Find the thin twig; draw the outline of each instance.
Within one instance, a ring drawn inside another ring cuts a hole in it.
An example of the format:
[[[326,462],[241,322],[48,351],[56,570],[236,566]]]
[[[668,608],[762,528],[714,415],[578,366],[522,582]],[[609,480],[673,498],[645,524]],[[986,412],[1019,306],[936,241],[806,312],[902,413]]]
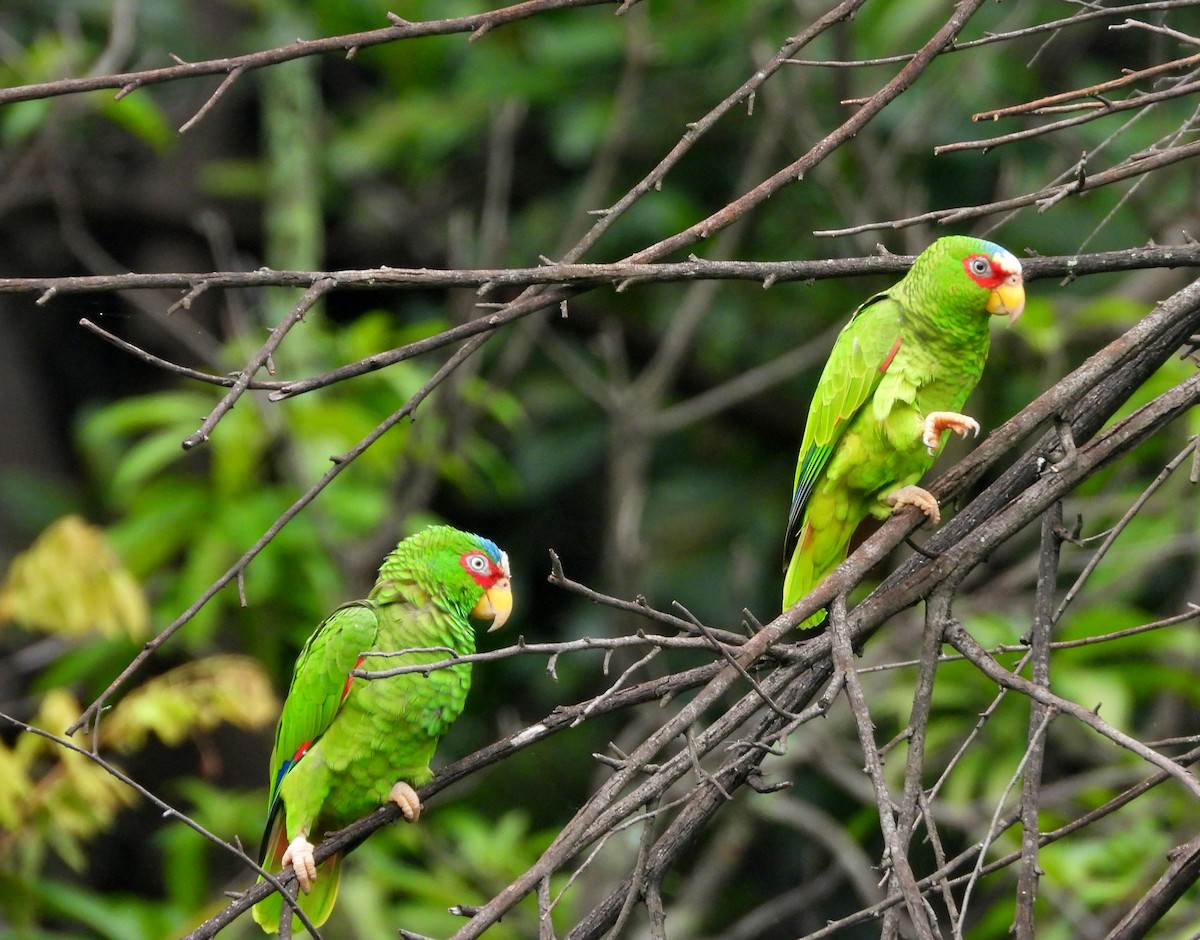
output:
[[[181,376],[211,384],[231,387],[238,381],[238,377],[216,375],[187,367],[163,359],[109,332],[86,318],[81,318],[79,325],[125,352],[153,366]],[[253,389],[272,388],[279,383],[252,381],[247,386]]]
[[[1197,452],[1197,443],[1200,437],[1193,437],[1180,453],[1167,464],[1143,491],[1121,518],[1108,532],[1104,540],[1096,550],[1065,595],[1053,614],[1053,621],[1057,622],[1062,616],[1068,606],[1078,594],[1095,569],[1103,559],[1115,541],[1151,497],[1180,465]]]
[[[1079,98],[1092,98],[1146,79],[1193,66],[1200,63],[1200,53],[1138,70],[1126,71],[1119,77],[1081,88],[1044,97],[1020,104],[1008,106],[978,113],[972,116],[973,121],[997,120],[1002,117],[1028,113],[1037,113],[1041,108]]]
[[[134,72],[72,78],[0,89],[0,105],[106,89],[125,89],[215,74],[230,74],[234,69],[250,70],[278,64],[299,58],[331,52],[345,52],[375,45],[424,36],[472,33],[558,9],[613,3],[617,0],[523,0],[508,7],[467,16],[421,22],[393,21],[393,25],[379,29],[331,37],[296,41],[288,45],[238,56],[197,62],[186,62],[176,59],[177,65]]]
[[[1168,773],[1195,797],[1200,800],[1200,783],[1194,775],[1174,761],[1112,726],[1096,713],[1010,672],[997,663],[959,623],[952,623],[946,630],[946,639],[978,668],[999,685],[1019,692],[1075,718],[1118,745]]]
[[[719,649],[725,649],[715,637],[711,640],[699,637],[684,637],[640,632],[610,637],[583,637],[577,640],[540,643],[528,643],[520,636],[513,646],[467,654],[454,654],[434,661],[411,664],[383,669],[354,669],[350,674],[356,677],[372,680],[384,679],[399,675],[414,674],[428,675],[433,672],[459,665],[495,661],[522,655],[547,655],[557,657],[569,653],[599,650],[606,651],[646,646],[665,649],[710,650],[716,642]],[[394,658],[437,651],[445,651],[446,647],[422,647],[390,651],[371,651],[369,655],[380,659]]]
[[[1083,814],[1054,830],[1042,833],[1039,841],[1042,848],[1110,816],[1170,778],[1168,774],[1158,771],[1098,807]],[[903,902],[903,897],[897,892],[877,904],[832,922],[819,930],[804,936],[799,940],[818,940],[841,933],[844,928],[876,919],[881,913]],[[980,849],[980,843],[975,843],[918,883],[923,892],[940,880],[945,880],[965,864],[973,861]],[[1003,869],[1020,859],[1022,853],[1018,850],[1009,853],[982,867],[977,876],[984,876]],[[1009,812],[995,827],[997,832],[1002,832],[1018,821],[1019,808]],[[1182,764],[1188,765],[1200,758],[1200,747],[1179,758]],[[976,876],[973,868],[971,873],[952,878],[949,883],[954,886]]]
[[[178,129],[180,134],[186,133],[199,123],[212,109],[234,83],[245,71],[246,65],[238,65],[232,69],[218,87],[195,114]]]
[[[336,286],[336,281],[325,277],[311,285],[279,324],[270,333],[267,340],[251,358],[239,375],[230,390],[205,418],[199,429],[182,442],[183,449],[187,450],[207,441],[218,422],[233,408],[237,401],[249,386],[255,374],[268,360],[288,333],[326,293]]]
[[[996,43],[1009,41],[1047,32],[1053,32],[1098,18],[1109,18],[1131,12],[1167,10],[1174,8],[1195,6],[1195,0],[1153,0],[1149,2],[1129,4],[1114,8],[1082,9],[1072,16],[1010,31],[989,33],[978,39],[954,43],[947,47],[946,53],[957,53]],[[839,68],[858,68],[901,63],[911,60],[913,53],[905,53],[896,55],[854,60],[789,60],[788,64],[812,67]]]
[[[1009,794],[1021,777],[1031,754],[1042,749],[1044,735],[1055,713],[1055,707],[1048,707],[1042,716],[1040,723],[1036,726],[1026,749],[999,799],[985,835],[980,842],[975,867],[967,881],[960,907],[960,911],[953,929],[954,940],[963,940],[966,915],[972,891],[982,875],[987,851],[995,838],[1009,825],[1002,820],[1001,812]]]
[[[719,641],[712,630],[704,624],[682,605],[676,601],[674,605],[686,613],[688,617],[701,632],[714,649],[730,664],[737,670],[742,677],[762,698],[765,705],[788,721],[794,720],[796,716],[784,709],[770,696],[765,692],[760,684],[734,656],[727,646]]]
[[[1159,151],[1153,151],[1136,154],[1110,169],[1090,175],[1082,186],[1074,181],[1044,188],[1018,196],[1002,199],[991,203],[936,210],[904,218],[881,222],[870,222],[845,228],[813,231],[814,235],[820,237],[840,237],[884,228],[899,229],[925,222],[944,224],[958,223],[1008,210],[1044,203],[1066,192],[1074,194],[1087,192],[1156,171],[1200,154],[1200,142]]]
[[[631,874],[631,883],[622,907],[611,935],[615,937],[620,935],[638,900],[643,896],[646,879],[647,863],[654,839],[654,822],[658,805],[658,799],[649,807],[644,821],[637,854]]]
[[[898,843],[906,854],[924,797],[923,780],[926,735],[931,712],[934,683],[942,640],[943,627],[950,617],[950,604],[954,593],[947,586],[933,593],[927,603],[919,669],[913,693],[913,703],[907,727],[907,753],[903,791],[896,826]],[[895,938],[900,928],[898,909],[892,909],[885,918],[880,937]]]
[[[485,286],[521,287],[540,285],[585,288],[629,282],[656,284],[708,280],[743,281],[774,284],[905,273],[914,257],[900,253],[878,253],[856,257],[770,261],[715,260],[692,257],[686,261],[560,263],[508,268],[407,268],[387,267],[322,271],[300,270],[274,270],[149,273],[138,272],[52,277],[0,277],[0,294],[52,294],[51,298],[65,295],[125,291],[189,290],[193,295],[213,289],[307,288],[324,279],[333,279],[337,291],[473,289]],[[1146,269],[1200,267],[1200,243],[1187,242],[1176,245],[1153,244],[1116,250],[1060,256],[1035,256],[1022,261],[1026,281]]]

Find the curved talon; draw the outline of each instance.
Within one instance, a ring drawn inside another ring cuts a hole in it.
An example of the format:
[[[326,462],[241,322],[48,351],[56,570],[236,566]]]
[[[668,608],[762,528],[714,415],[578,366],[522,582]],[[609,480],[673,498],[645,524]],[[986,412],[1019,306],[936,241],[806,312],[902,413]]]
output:
[[[310,891],[313,883],[317,878],[314,848],[303,833],[292,840],[282,857],[282,865],[285,869],[290,863],[295,873],[299,888],[307,895]]]
[[[922,545],[917,544],[910,535],[903,540],[914,552],[928,559],[936,559],[940,557],[942,553],[931,551],[927,549]]]
[[[922,425],[922,440],[931,455],[936,454],[937,450],[940,445],[941,436],[944,431],[951,430],[965,437],[968,432],[977,437],[980,430],[980,426],[977,421],[969,416],[953,412],[933,411],[926,416]]]
[[[906,506],[915,506],[923,512],[927,519],[935,524],[940,523],[940,509],[936,498],[930,493],[919,486],[909,485],[900,488],[884,496],[882,502],[896,509]]]
[[[397,805],[408,822],[416,822],[420,815],[423,807],[416,792],[409,784],[402,781],[397,781],[388,793],[388,800]]]

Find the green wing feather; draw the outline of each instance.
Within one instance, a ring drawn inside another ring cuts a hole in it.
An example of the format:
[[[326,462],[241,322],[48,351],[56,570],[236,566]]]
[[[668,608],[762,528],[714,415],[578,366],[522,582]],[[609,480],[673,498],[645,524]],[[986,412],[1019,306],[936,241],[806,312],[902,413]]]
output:
[[[321,624],[305,644],[297,660],[279,724],[270,762],[271,774],[270,806],[272,815],[277,811],[280,785],[284,775],[294,766],[295,756],[302,746],[314,743],[328,728],[341,706],[348,688],[349,674],[356,667],[363,652],[374,648],[379,629],[379,619],[374,605],[368,601],[357,601],[341,606]]]
[[[785,567],[797,544],[807,503],[838,441],[848,424],[870,399],[899,348],[901,312],[900,305],[885,292],[871,298],[858,308],[840,333],[824,369],[812,401],[800,450],[785,543]]]
[[[259,855],[261,864],[267,871],[279,871],[288,842],[279,787],[285,777],[303,758],[303,753],[326,732],[352,688],[349,674],[358,664],[363,652],[374,648],[380,626],[375,605],[368,601],[356,601],[340,607],[318,627],[305,644],[297,660],[277,730],[270,761],[271,777],[268,818]],[[340,871],[340,856],[333,856],[318,867],[318,877],[310,894],[300,896],[300,905],[314,923],[321,924],[328,916],[336,898]],[[278,894],[273,894],[253,907],[254,919],[269,933],[277,930],[282,902]],[[322,795],[314,795],[318,804]]]

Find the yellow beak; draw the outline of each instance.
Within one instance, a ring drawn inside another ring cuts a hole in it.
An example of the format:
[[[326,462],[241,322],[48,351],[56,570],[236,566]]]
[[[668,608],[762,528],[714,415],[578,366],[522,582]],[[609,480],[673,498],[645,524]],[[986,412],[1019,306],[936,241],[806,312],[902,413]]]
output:
[[[1008,315],[1010,327],[1020,317],[1025,305],[1025,295],[1022,280],[1020,274],[1013,274],[991,292],[987,300],[986,308],[989,313],[995,315]]]
[[[493,624],[489,627],[488,633],[501,628],[510,616],[513,604],[510,582],[508,578],[502,578],[489,588],[485,592],[471,612],[471,617],[481,620],[491,620]]]

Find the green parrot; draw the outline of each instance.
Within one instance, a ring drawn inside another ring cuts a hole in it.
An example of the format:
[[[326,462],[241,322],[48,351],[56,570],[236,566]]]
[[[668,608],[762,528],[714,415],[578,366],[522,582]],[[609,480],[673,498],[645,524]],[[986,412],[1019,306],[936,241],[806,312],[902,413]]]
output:
[[[978,422],[959,412],[981,375],[989,346],[989,315],[1008,315],[1010,324],[1019,318],[1025,303],[1021,264],[1013,254],[996,244],[975,237],[951,236],[937,239],[917,257],[908,273],[897,284],[862,303],[839,335],[814,393],[800,450],[785,542],[786,570],[782,608],[789,609],[845,559],[852,534],[868,514],[881,519],[900,506],[916,505],[934,524],[941,520],[938,504],[932,494],[916,485],[939,451],[944,431],[978,434]],[[801,626],[820,623],[825,611],[818,611]]]
[[[434,776],[429,766],[438,742],[463,709],[471,678],[470,664],[373,680],[350,676],[353,669],[382,670],[393,666],[432,662],[475,652],[475,630],[470,620],[491,621],[491,631],[503,626],[513,608],[508,557],[492,541],[445,526],[432,526],[404,540],[385,558],[368,598],[339,606],[313,633],[299,655],[276,732],[270,763],[269,815],[259,857],[265,871],[294,867],[301,891],[300,906],[316,926],[327,920],[335,901],[341,859],[337,854],[316,867],[313,846],[325,833],[344,827],[388,801],[396,803],[410,823],[423,809],[415,790]],[[267,933],[278,931],[282,901],[277,892],[254,906],[253,917]],[[372,654],[432,647],[397,659]]]

